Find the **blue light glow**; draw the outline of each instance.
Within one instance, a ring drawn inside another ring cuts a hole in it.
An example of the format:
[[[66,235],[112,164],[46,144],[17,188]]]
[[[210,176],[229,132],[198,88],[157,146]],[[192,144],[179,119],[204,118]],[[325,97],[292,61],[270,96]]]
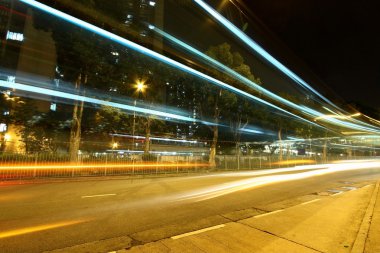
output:
[[[314,89],[294,73],[282,64],[272,56],[259,45],[243,32],[234,25],[215,10],[201,0],[194,0],[196,3],[223,25],[251,48],[272,64],[278,69],[297,83],[311,91],[320,97],[325,101],[336,108],[338,107],[330,101]]]
[[[209,125],[215,125],[214,123],[202,121],[193,118],[160,111],[143,108],[119,103],[92,98],[80,95],[77,95],[59,91],[38,87],[23,84],[4,81],[0,80],[0,87],[2,87],[19,90],[45,95],[63,98],[71,100],[82,101],[89,103],[107,106],[118,108],[124,110],[133,111],[146,114],[153,115],[169,119],[174,119],[189,122],[196,122],[205,123]]]
[[[276,109],[308,123],[320,127],[319,125],[314,123],[299,116],[289,112],[281,108],[255,96],[229,85],[219,80],[205,74],[180,63],[175,61],[156,52],[148,49],[144,47],[98,27],[79,19],[57,10],[34,0],[20,0],[20,1],[65,20],[73,24],[95,33],[106,38],[144,54],[167,64],[194,75],[198,77],[208,81],[220,87],[228,90]]]

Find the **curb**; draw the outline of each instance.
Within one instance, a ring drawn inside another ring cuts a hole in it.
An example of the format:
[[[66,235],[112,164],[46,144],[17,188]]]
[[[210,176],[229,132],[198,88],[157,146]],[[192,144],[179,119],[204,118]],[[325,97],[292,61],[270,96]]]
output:
[[[367,239],[369,231],[371,224],[373,214],[377,198],[379,191],[379,187],[380,181],[378,181],[373,192],[367,208],[364,216],[359,230],[350,253],[362,253],[364,252]]]

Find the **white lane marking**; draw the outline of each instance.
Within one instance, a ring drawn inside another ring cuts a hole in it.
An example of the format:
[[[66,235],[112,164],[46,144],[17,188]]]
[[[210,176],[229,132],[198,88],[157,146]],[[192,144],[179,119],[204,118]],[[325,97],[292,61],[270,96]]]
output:
[[[352,191],[358,189],[355,187],[341,187],[344,189]]]
[[[330,196],[336,196],[344,193],[345,192],[341,191],[339,192],[338,192]]]
[[[364,188],[371,186],[373,184],[370,184],[363,187]]]
[[[300,204],[300,205],[304,205],[315,202],[319,201],[321,199],[313,199],[315,200],[308,201]]]
[[[110,196],[114,196],[117,194],[102,194],[100,195],[95,195],[81,196],[81,198],[90,198],[99,197]]]
[[[175,236],[170,237],[175,240],[176,239],[177,239],[193,235],[202,233],[208,231],[218,229],[226,226],[224,225],[226,224],[220,224],[222,225],[218,225],[211,227],[206,228],[199,230],[187,233]]]
[[[277,210],[272,212],[267,213],[254,216],[254,218],[258,218],[269,215],[276,213],[278,213],[283,211],[285,210],[279,209],[281,210]]]

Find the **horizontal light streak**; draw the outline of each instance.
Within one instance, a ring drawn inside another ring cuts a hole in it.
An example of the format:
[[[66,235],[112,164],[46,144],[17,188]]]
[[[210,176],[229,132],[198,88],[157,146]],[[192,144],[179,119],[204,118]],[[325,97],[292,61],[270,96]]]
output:
[[[195,144],[199,142],[195,140],[191,140],[175,139],[168,138],[156,137],[151,137],[148,139],[155,140],[171,142],[189,143],[191,143]],[[145,140],[147,138],[144,136],[136,136],[124,134],[110,134],[111,136],[120,137],[125,137],[137,139],[141,139]]]
[[[233,193],[247,190],[266,185],[283,182],[299,180],[315,177],[338,172],[365,169],[380,168],[380,164],[379,160],[369,162],[353,163],[331,164],[324,164],[325,168],[318,168],[319,165],[302,166],[301,168],[308,169],[315,169],[309,171],[298,173],[279,175],[274,175],[250,178],[232,182],[204,188],[202,189],[189,192],[176,196],[175,201],[192,201],[197,202],[211,199]]]
[[[178,115],[171,113],[149,109],[135,106],[98,99],[85,96],[73,94],[55,90],[33,86],[25,84],[11,82],[0,80],[0,87],[15,89],[29,92],[51,96],[58,97],[71,100],[82,101],[89,103],[100,105],[108,106],[125,110],[154,115],[166,118],[179,120],[189,122],[198,122],[209,125],[216,125],[210,122],[202,121],[189,117]]]
[[[95,164],[71,165],[70,163],[57,165],[55,164],[39,165],[35,165],[35,162],[30,165],[19,165],[15,164],[11,165],[7,165],[5,164],[0,167],[0,171],[9,170],[36,170],[34,169],[43,170],[66,169],[79,169],[102,168],[121,168],[119,169],[128,168],[154,168],[158,167],[162,168],[162,167],[166,168],[175,167],[206,167],[211,166],[207,163],[132,163],[114,164],[110,164],[106,163],[102,164],[97,163]]]
[[[335,115],[337,114],[329,115],[323,115],[315,118],[315,120],[327,119],[332,118],[345,119],[349,119],[353,117],[361,116],[361,113],[354,113],[356,114],[348,115]]]
[[[271,163],[273,165],[288,165],[305,164],[314,164],[317,162],[314,160],[285,160],[287,161],[282,161]]]
[[[5,231],[4,232],[0,232],[0,239],[17,236],[26,234],[31,233],[58,228],[77,224],[82,223],[87,221],[89,220],[74,220],[70,221],[66,221],[48,224],[23,228]]]

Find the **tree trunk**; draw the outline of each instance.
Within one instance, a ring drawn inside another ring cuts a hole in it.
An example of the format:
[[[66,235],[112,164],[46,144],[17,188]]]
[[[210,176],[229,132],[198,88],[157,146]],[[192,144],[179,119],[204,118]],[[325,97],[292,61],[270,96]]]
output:
[[[326,139],[323,146],[323,150],[322,157],[324,162],[327,162],[327,140]]]
[[[213,139],[210,148],[209,163],[211,167],[215,167],[216,165],[215,159],[216,157],[216,151],[218,136],[218,128],[217,123],[216,121],[216,125],[212,127],[213,129]]]
[[[81,135],[81,124],[84,106],[84,101],[75,101],[74,104],[72,122],[71,127],[70,138],[69,147],[69,151],[70,161],[73,162],[78,162],[78,152],[80,147]],[[79,90],[82,82],[82,74],[79,74],[75,86],[76,89]],[[87,81],[87,76],[85,76],[84,85]]]
[[[282,152],[283,154],[282,141],[282,130],[281,127],[278,131],[279,147],[279,161],[282,161],[283,160],[283,156]]]
[[[218,99],[220,95],[221,97],[222,90],[220,90],[218,95],[216,96],[215,101],[214,121],[215,125],[213,127],[212,125],[213,137],[212,142],[210,148],[209,160],[209,164],[211,167],[215,167],[216,165],[215,159],[216,157],[216,152],[218,137],[218,132],[219,114],[220,114],[218,106]]]
[[[150,141],[151,127],[151,123],[152,119],[148,116],[147,118],[146,127],[145,143],[144,150],[144,154],[148,154],[150,150]]]

